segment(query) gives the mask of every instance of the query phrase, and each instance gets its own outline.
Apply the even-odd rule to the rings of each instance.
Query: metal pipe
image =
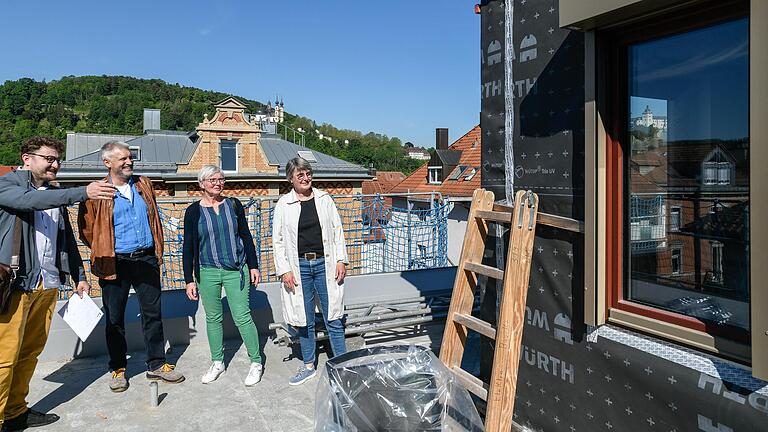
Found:
[[[355,324],[374,322],[418,315],[425,315],[431,313],[431,308],[425,308],[416,310],[409,311],[385,313],[381,314],[364,316],[357,318],[347,318],[346,323],[347,326]]]
[[[352,318],[356,318],[368,316],[375,314],[390,313],[411,311],[420,310],[424,310],[429,306],[425,303],[421,303],[413,307],[397,307],[393,305],[389,306],[390,307],[379,306],[379,309],[369,312],[368,311],[361,313],[354,313],[346,314],[346,318],[348,322]]]
[[[445,295],[449,295],[452,291],[436,291],[427,295],[416,297],[411,297],[402,299],[377,302],[371,303],[372,302],[363,303],[359,303],[346,305],[345,310],[358,309],[368,308],[372,304],[382,306],[390,304],[392,305],[410,303],[417,303],[424,302],[428,297],[430,298],[439,297],[439,294]]]
[[[154,408],[159,406],[159,390],[158,383],[157,381],[153,381],[149,383],[150,395],[150,406]]]

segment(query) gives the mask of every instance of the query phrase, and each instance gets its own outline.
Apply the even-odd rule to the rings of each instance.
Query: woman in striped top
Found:
[[[260,382],[263,369],[257,330],[251,315],[249,303],[250,285],[257,285],[260,278],[254,242],[247,223],[244,208],[238,199],[223,197],[225,178],[220,169],[212,165],[205,165],[197,176],[204,195],[201,200],[191,204],[185,211],[184,221],[183,266],[187,294],[190,300],[202,299],[206,317],[208,340],[213,363],[201,380],[205,385],[215,380],[225,371],[223,351],[223,312],[221,296],[222,287],[226,294],[232,317],[241,335],[251,361],[251,366],[245,381],[246,387]]]

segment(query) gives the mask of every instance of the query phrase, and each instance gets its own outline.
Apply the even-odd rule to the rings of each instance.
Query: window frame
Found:
[[[724,244],[719,241],[712,241],[710,244],[712,259],[713,275],[714,283],[723,284],[723,254]]]
[[[474,176],[479,172],[479,167],[471,167],[471,168],[470,172],[464,175],[463,178],[464,181],[471,181]]]
[[[612,190],[613,195],[612,206],[607,210],[614,212],[613,231],[609,234],[608,239],[616,253],[609,257],[612,286],[609,305],[612,310],[621,310],[719,337],[745,343],[749,337],[747,333],[726,327],[713,327],[705,322],[693,317],[634,302],[624,298],[624,289],[629,280],[624,267],[630,261],[629,252],[624,243],[624,237],[630,232],[629,219],[624,215],[628,211],[626,194],[629,179],[627,175],[630,153],[625,147],[630,143],[624,141],[627,134],[625,119],[629,118],[628,108],[628,97],[625,79],[628,75],[628,61],[626,49],[630,45],[676,34],[681,34],[735,19],[743,18],[747,12],[733,6],[725,7],[721,5],[714,5],[709,9],[703,6],[682,16],[677,14],[667,20],[656,18],[647,23],[637,23],[630,29],[624,28],[620,33],[612,33],[607,40],[606,47],[612,60],[613,74],[607,77],[612,89],[607,97],[613,116],[609,133],[613,139],[612,151],[609,157],[612,169],[611,176],[611,184],[620,185]],[[705,187],[718,187],[718,162],[715,162],[714,183],[705,185]],[[675,275],[682,274],[683,250],[679,248],[680,272]],[[744,353],[736,353],[736,358]],[[674,253],[671,247],[669,252]]]
[[[130,145],[129,148],[130,153],[131,151],[131,157],[132,161],[136,162],[137,161],[141,161],[141,146]],[[136,157],[135,158],[133,157],[134,153],[135,150]]]
[[[682,225],[682,206],[678,205],[670,205],[669,222],[669,232],[679,232],[680,228]]]
[[[683,274],[683,249],[682,245],[674,245],[670,248],[671,258],[671,274],[676,276]],[[677,261],[677,264],[674,262]]]
[[[443,166],[428,166],[428,174],[427,178],[429,184],[437,185],[442,184],[442,172]],[[434,180],[433,179],[433,173],[435,173]]]
[[[761,4],[760,0],[724,1],[720,2],[703,0],[685,8],[675,9],[669,14],[655,14],[649,19],[638,18],[628,24],[587,32],[585,39],[585,100],[586,176],[585,181],[587,210],[585,214],[585,323],[592,325],[613,323],[671,340],[699,349],[717,353],[724,357],[752,365],[753,376],[768,380],[768,317],[758,312],[768,307],[768,289],[760,289],[759,281],[768,277],[764,258],[768,252],[768,229],[750,223],[750,276],[751,340],[734,340],[711,331],[703,322],[690,317],[623,300],[623,262],[628,259],[628,248],[624,247],[622,235],[629,235],[628,221],[624,221],[624,164],[628,163],[622,148],[624,137],[619,133],[627,113],[627,96],[615,77],[625,76],[627,62],[622,60],[616,47],[692,30],[745,16],[749,16],[750,62],[749,136],[752,143],[768,139],[768,126],[755,121],[768,115],[768,107],[759,105],[760,95],[768,98],[768,55],[765,42],[768,38],[768,32],[761,23],[768,18],[768,2]],[[755,168],[768,164],[768,149],[750,149],[750,218],[755,221],[768,216],[768,202],[763,197],[768,196],[768,175]]]

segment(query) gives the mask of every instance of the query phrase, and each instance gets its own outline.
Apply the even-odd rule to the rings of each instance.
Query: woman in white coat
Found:
[[[281,293],[284,319],[288,324],[297,327],[304,364],[290,380],[289,385],[300,385],[315,376],[315,338],[314,319],[315,309],[314,296],[318,297],[334,356],[346,353],[342,319],[344,290],[343,283],[346,273],[347,256],[342,224],[334,201],[328,193],[312,187],[312,168],[308,161],[297,156],[286,164],[286,176],[294,189],[279,199],[274,210],[272,239],[277,273],[282,279],[283,289]]]

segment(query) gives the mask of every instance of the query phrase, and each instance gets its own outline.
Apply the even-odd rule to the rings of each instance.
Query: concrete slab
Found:
[[[69,361],[44,361],[39,364],[32,381],[28,401],[36,410],[57,413],[61,420],[38,431],[104,431],[118,432],[158,430],[170,431],[284,431],[289,432],[312,431],[314,424],[314,407],[317,378],[301,386],[288,386],[288,380],[301,364],[297,351],[275,345],[264,336],[262,340],[265,370],[262,382],[249,388],[242,384],[251,363],[240,340],[225,341],[226,372],[214,383],[204,385],[199,380],[210,365],[210,355],[205,337],[196,337],[189,345],[176,347],[169,352],[169,358],[188,379],[181,384],[159,384],[161,400],[157,408],[151,408],[149,383],[144,376],[143,352],[132,352],[128,364],[129,389],[123,393],[112,393],[108,387],[107,360],[105,356],[76,359]],[[366,345],[414,343],[438,348],[443,325],[432,325],[366,335]],[[318,357],[321,367],[327,358],[323,353]]]

